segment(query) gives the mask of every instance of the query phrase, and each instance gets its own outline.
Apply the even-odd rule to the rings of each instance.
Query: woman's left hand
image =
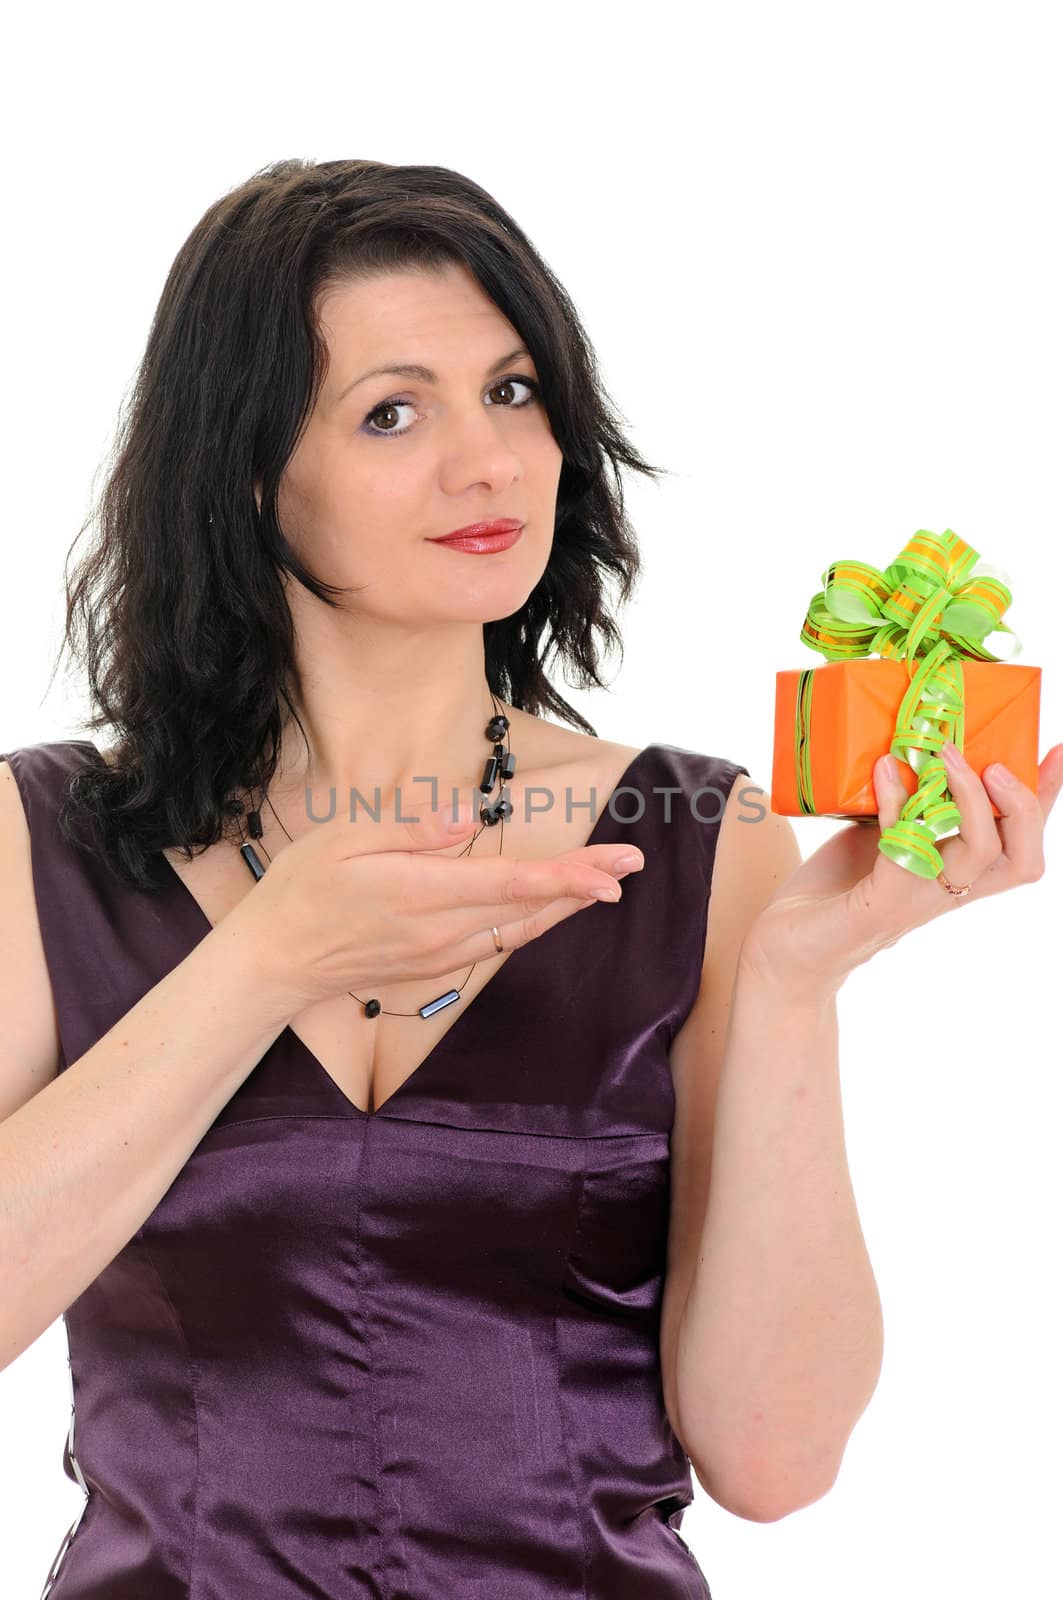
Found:
[[[1063,785],[1063,743],[1051,748],[1039,769],[1037,794],[1021,783],[1004,784],[995,779],[992,765],[980,776],[962,759],[949,771],[948,786],[961,817],[960,831],[938,844],[945,876],[956,889],[971,884],[968,896],[952,896],[939,880],[922,878],[902,867],[877,849],[882,832],[897,821],[909,794],[899,779],[890,782],[882,776],[883,761],[876,762],[874,780],[879,809],[877,824],[853,824],[838,831],[784,882],[753,923],[742,945],[740,968],[801,995],[834,994],[851,971],[916,928],[978,900],[1040,879],[1044,871],[1043,837],[1046,822]],[[994,818],[989,795],[1002,815]]]

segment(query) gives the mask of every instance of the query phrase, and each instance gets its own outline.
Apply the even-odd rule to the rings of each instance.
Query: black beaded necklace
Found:
[[[478,786],[481,795],[489,795],[497,782],[500,794],[493,802],[481,801],[479,814],[481,822],[489,827],[501,822],[499,850],[502,854],[505,819],[512,814],[512,803],[505,791],[506,784],[515,773],[515,757],[507,744],[501,742],[509,727],[509,719],[498,710],[498,702],[491,692],[492,705],[497,713],[486,726],[485,733],[493,748]],[[377,999],[363,1000],[347,991],[362,1007],[365,1017],[373,1018],[378,1015],[417,1016],[427,1019],[458,1000],[478,962],[474,962],[459,987],[438,996],[414,1012],[396,1012],[385,1010]],[[264,876],[266,869],[252,844],[245,839],[239,850],[256,882]],[[269,861],[273,860],[262,843],[263,833],[260,808],[247,811],[247,832],[259,842]],[[294,843],[264,790],[263,797],[289,841]],[[457,855],[466,856],[482,832],[481,827]]]

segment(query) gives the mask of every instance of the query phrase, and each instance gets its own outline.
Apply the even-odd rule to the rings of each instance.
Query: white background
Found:
[[[823,664],[797,637],[827,563],[850,556],[884,567],[918,528],[953,529],[1011,576],[1022,660],[1044,668],[1040,755],[1063,738],[1061,99],[1055,6],[933,3],[667,6],[280,6],[107,6],[34,13],[15,36],[4,105],[4,601],[0,634],[0,748],[83,735],[77,682],[45,690],[60,636],[63,558],[84,516],[170,260],[209,202],[272,159],[353,157],[451,166],[479,181],[518,219],[572,294],[636,445],[674,476],[627,491],[648,564],[608,695],[569,695],[604,737],[630,743],[669,742],[739,760],[769,786],[775,670]],[[1059,1381],[1059,990],[1063,815],[1048,824],[1045,878],[919,930],[854,974],[839,998],[847,1147],[859,1209],[886,1312],[885,1368],[828,1497],[774,1525],[736,1519],[699,1489],[682,1528],[718,1600],[1058,1595]],[[5,1596],[33,1600],[83,1497],[60,1470],[71,1400],[60,1321],[0,1375],[0,1504]],[[801,818],[794,825],[807,856],[841,824]]]

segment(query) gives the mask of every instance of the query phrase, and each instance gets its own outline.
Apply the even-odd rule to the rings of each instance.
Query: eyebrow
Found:
[[[345,387],[336,400],[337,405],[355,388],[372,377],[389,375],[413,378],[432,384],[439,382],[438,375],[426,367],[418,364],[400,362],[374,368],[358,377]],[[511,363],[523,357],[531,358],[529,352],[522,347],[518,347],[500,358],[487,369],[486,376],[493,376]]]

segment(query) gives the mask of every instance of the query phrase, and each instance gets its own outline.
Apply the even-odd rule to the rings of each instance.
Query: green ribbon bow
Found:
[[[1007,574],[980,561],[979,553],[948,529],[941,536],[920,529],[885,571],[857,561],[834,562],[821,579],[825,588],[811,599],[800,639],[829,660],[845,660],[875,655],[904,661],[911,679],[898,713],[890,753],[909,764],[920,780],[895,825],[884,829],[877,848],[899,865],[923,878],[936,878],[944,866],[934,841],[960,826],[961,817],[951,795],[940,746],[949,738],[962,752],[964,743],[964,691],[961,658],[1000,662],[1021,652],[1018,636],[1001,619],[1013,599]],[[808,739],[813,672],[802,673],[797,696],[796,767],[802,807],[814,812]],[[983,646],[987,636],[997,632],[1010,634],[1015,642],[1009,657],[995,656]]]

